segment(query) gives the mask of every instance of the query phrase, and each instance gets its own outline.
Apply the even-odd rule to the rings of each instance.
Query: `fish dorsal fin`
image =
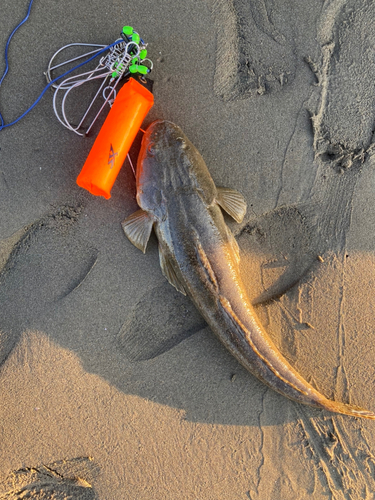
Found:
[[[245,200],[241,193],[233,189],[220,187],[217,187],[217,194],[216,201],[232,218],[236,220],[236,222],[241,223],[246,213],[247,205]]]
[[[144,253],[145,253],[147,245],[152,229],[154,221],[147,212],[141,209],[138,210],[124,220],[122,223],[122,227],[126,235],[131,242]]]
[[[159,243],[159,256],[160,264],[163,274],[170,284],[175,287],[177,291],[181,292],[183,295],[187,295],[183,284],[176,274],[171,262],[170,258],[166,254],[166,253]]]

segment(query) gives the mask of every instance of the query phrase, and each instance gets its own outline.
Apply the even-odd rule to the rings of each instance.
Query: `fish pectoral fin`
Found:
[[[217,187],[217,194],[216,201],[221,207],[224,210],[234,219],[239,223],[241,223],[245,215],[247,209],[247,205],[245,200],[241,193],[233,189],[220,187]]]
[[[135,212],[124,220],[122,223],[122,227],[126,235],[131,242],[144,253],[145,253],[147,245],[152,229],[154,221],[146,211],[140,209]]]
[[[171,285],[175,287],[177,291],[181,292],[183,295],[187,295],[183,284],[176,274],[170,259],[166,254],[166,253],[163,249],[159,243],[159,256],[160,264],[162,271],[163,275],[164,275]]]

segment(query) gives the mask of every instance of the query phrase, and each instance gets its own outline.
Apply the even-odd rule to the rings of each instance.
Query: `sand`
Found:
[[[167,283],[160,270],[156,240],[152,238],[145,256],[131,244],[121,230],[121,221],[137,209],[134,178],[128,162],[121,170],[109,201],[89,194],[74,183],[96,135],[82,139],[60,125],[53,114],[51,91],[25,119],[0,133],[0,499],[143,499],[232,500],[374,499],[375,442],[373,422],[323,412],[289,401],[254,378],[221,346],[190,302]],[[125,3],[117,0],[43,3],[35,0],[29,20],[15,36],[9,49],[10,71],[0,90],[0,109],[7,123],[18,116],[37,98],[45,83],[43,75],[50,57],[60,47],[71,42],[109,43],[116,39],[123,25],[133,25],[148,43],[153,72],[155,104],[143,125],[162,117],[178,124],[203,155],[215,183],[242,191],[249,208],[242,224],[227,220],[241,248],[241,272],[262,323],[289,362],[325,396],[375,410],[374,317],[375,255],[374,177],[373,173],[375,4],[369,0],[313,0],[309,2],[260,0],[225,0]],[[3,4],[0,17],[0,47],[5,47],[7,36],[27,11],[27,0]],[[72,94],[73,108],[83,98]],[[136,159],[137,143],[131,154]]]

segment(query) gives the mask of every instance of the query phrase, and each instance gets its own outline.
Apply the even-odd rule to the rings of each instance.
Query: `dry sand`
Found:
[[[144,256],[127,241],[119,223],[136,209],[134,178],[127,163],[120,173],[109,201],[89,195],[74,184],[94,138],[81,139],[62,127],[53,116],[50,91],[33,112],[15,126],[0,132],[0,455],[0,499],[143,499],[234,500],[375,499],[375,423],[313,410],[290,401],[273,392],[248,373],[218,343],[187,299],[175,292],[160,272],[155,238]],[[14,37],[10,50],[11,70],[0,91],[0,108],[7,122],[22,113],[44,87],[43,72],[53,52],[68,42],[112,43],[125,23],[134,26],[149,43],[149,53],[154,62],[155,104],[145,123],[161,117],[176,122],[200,150],[216,183],[241,190],[248,202],[248,215],[240,226],[228,221],[241,247],[241,266],[251,299],[278,298],[255,308],[265,327],[290,363],[326,396],[375,410],[374,315],[375,255],[374,176],[373,172],[375,3],[369,0],[284,0],[198,0],[125,3],[113,0],[35,2],[30,19]],[[0,18],[0,47],[4,47],[9,32],[23,17],[28,1],[2,2]],[[72,102],[81,102],[78,92]]]

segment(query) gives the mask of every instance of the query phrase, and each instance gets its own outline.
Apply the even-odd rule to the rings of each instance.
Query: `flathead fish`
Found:
[[[375,414],[361,408],[327,399],[302,378],[280,353],[260,323],[247,296],[239,271],[240,252],[237,242],[224,220],[222,209],[238,222],[242,221],[246,211],[246,203],[242,195],[235,190],[216,186],[201,155],[177,125],[167,121],[158,120],[151,124],[144,135],[137,165],[137,201],[140,209],[126,219],[122,225],[126,235],[134,245],[144,252],[153,227],[158,240],[160,263],[163,274],[178,291],[190,297],[212,330],[224,345],[246,369],[274,390],[295,401],[334,412],[360,417],[375,419]]]

